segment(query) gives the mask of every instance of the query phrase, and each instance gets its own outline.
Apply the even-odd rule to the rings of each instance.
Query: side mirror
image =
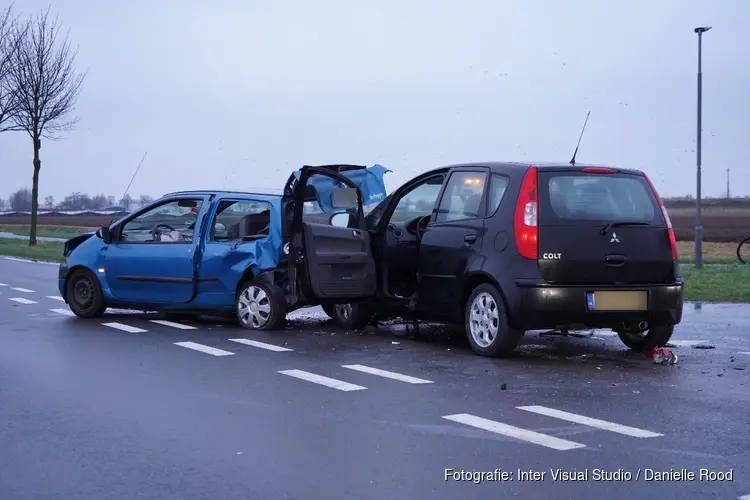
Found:
[[[331,226],[349,228],[353,218],[351,214],[346,212],[342,212],[331,215],[329,222]]]
[[[112,243],[112,234],[111,234],[109,226],[101,226],[97,232],[97,236],[101,237],[104,242],[104,243],[108,244]]]

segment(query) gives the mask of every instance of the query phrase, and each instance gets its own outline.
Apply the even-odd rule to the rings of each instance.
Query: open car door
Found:
[[[344,300],[350,302],[368,298],[376,293],[376,268],[370,243],[370,236],[365,224],[362,193],[357,184],[341,173],[339,169],[306,166],[290,177],[284,192],[284,226],[285,240],[289,243],[288,258],[290,291],[289,298],[292,303],[317,304]],[[306,211],[306,204],[314,203],[318,210],[312,213]]]

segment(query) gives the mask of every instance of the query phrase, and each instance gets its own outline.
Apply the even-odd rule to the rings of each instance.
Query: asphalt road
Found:
[[[325,323],[325,316],[313,310],[294,313],[285,332],[257,333],[207,319],[191,323],[158,323],[160,315],[111,313],[101,320],[85,321],[66,315],[67,306],[57,299],[55,266],[0,259],[0,500],[342,499],[573,498],[646,499],[711,498],[734,499],[750,494],[750,306],[690,305],[674,339],[679,363],[665,366],[625,350],[617,338],[599,332],[584,338],[528,334],[518,356],[504,361],[474,356],[457,331],[437,326],[422,327],[420,340],[409,339],[401,324],[346,333]],[[445,470],[492,473],[482,481],[457,480]],[[701,481],[701,468],[712,474],[731,472],[731,478]],[[584,480],[559,479],[557,471],[588,473]],[[651,473],[672,472],[671,480]],[[521,477],[519,471],[531,471],[536,477]]]

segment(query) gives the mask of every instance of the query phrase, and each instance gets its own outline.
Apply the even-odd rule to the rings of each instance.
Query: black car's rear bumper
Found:
[[[630,287],[618,286],[555,286],[539,280],[524,280],[518,279],[516,283],[518,293],[515,304],[510,304],[511,323],[515,327],[526,330],[562,328],[577,325],[593,328],[616,328],[624,322],[635,322],[646,321],[650,324],[662,324],[675,325],[681,322],[683,307],[683,288],[684,282],[681,278],[677,283],[669,285],[634,286]],[[613,312],[589,311],[587,305],[587,293],[600,290],[644,290],[648,292],[648,309],[644,311],[621,311]]]

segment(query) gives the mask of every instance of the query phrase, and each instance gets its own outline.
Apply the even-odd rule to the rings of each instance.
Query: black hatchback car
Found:
[[[684,279],[680,276],[675,238],[668,215],[655,188],[643,171],[584,165],[493,162],[447,166],[423,173],[396,190],[367,215],[366,224],[377,270],[377,295],[363,301],[323,306],[327,313],[343,328],[360,328],[369,322],[375,312],[380,317],[408,317],[422,320],[464,324],[471,347],[480,355],[507,356],[514,352],[526,331],[547,329],[568,330],[595,328],[613,329],[627,347],[641,352],[667,343],[682,316]]]

